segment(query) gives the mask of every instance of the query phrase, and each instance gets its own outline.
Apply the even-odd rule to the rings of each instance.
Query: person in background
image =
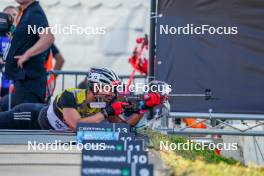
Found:
[[[0,96],[2,97],[8,94],[9,93],[9,89],[12,84],[12,82],[11,82],[7,79],[5,74],[3,72],[1,75],[1,89]],[[13,6],[6,6],[8,7],[4,8],[3,12],[9,15],[13,18],[13,21],[15,21],[17,17],[19,12],[18,8],[17,8]],[[6,47],[10,41],[10,39],[8,37],[9,33],[7,33],[5,37],[1,39],[1,53],[4,53],[4,51],[6,48]],[[4,63],[4,62],[2,58],[0,58],[0,63],[3,67]],[[13,25],[9,32],[13,32],[11,31],[14,30],[14,23]]]
[[[79,83],[77,87],[80,89],[85,89],[83,88],[87,87],[89,82],[87,78],[83,78],[85,79]]]
[[[20,10],[16,7],[14,6],[8,6],[4,8],[3,11],[5,13],[11,15],[14,20],[15,21],[18,15],[19,11]]]
[[[44,63],[46,59],[48,53],[46,52],[49,47],[54,43],[54,37],[51,33],[49,29],[48,21],[45,14],[38,1],[32,0],[15,0],[20,5],[21,9],[16,20],[16,28],[12,35],[11,42],[4,57],[5,62],[5,71],[7,78],[14,81],[14,87],[15,91],[11,98],[11,107],[24,103],[44,103],[46,95],[46,86],[47,82],[46,75],[46,70],[44,67]],[[9,99],[7,95],[0,100],[0,108],[4,111],[8,110],[8,105]],[[28,29],[28,26],[35,27],[38,29],[37,32]]]
[[[58,48],[55,44],[52,44],[50,48],[50,53],[47,58],[45,64],[45,68],[48,70],[61,70],[64,64],[65,60]],[[52,62],[52,58],[55,59],[55,63],[54,68]],[[57,77],[57,75],[54,76]]]
[[[55,44],[52,44],[49,50],[50,50],[48,57],[46,58],[45,67],[47,71],[60,70],[61,70],[65,61],[62,55],[59,50]],[[47,81],[47,89],[46,96],[47,100],[45,101],[48,101],[50,97],[53,93],[56,85],[56,81],[57,75],[52,74],[48,74]],[[53,57],[55,60],[55,64],[53,67]]]

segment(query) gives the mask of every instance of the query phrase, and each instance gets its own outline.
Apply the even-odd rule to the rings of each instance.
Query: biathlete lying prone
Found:
[[[104,89],[94,90],[94,84],[113,87],[121,82],[116,74],[112,71],[104,68],[100,69],[96,68],[92,68],[88,73],[88,78],[89,84],[87,89],[67,89],[58,95],[56,97],[49,105],[44,104],[28,103],[22,104],[15,107],[9,111],[4,112],[0,112],[0,129],[41,129],[50,130],[48,129],[57,130],[69,130],[76,131],[77,124],[80,122],[91,123],[99,123],[105,120],[113,123],[124,122],[117,118],[119,115],[124,113],[125,109],[124,110],[125,103],[120,101],[114,101],[116,96],[116,90],[105,91]],[[153,92],[148,94],[148,99],[144,100],[143,105],[141,101],[141,108],[146,109],[151,108],[160,104],[161,102],[161,98],[159,94]],[[138,111],[130,112],[128,118],[126,118],[125,122],[133,126],[137,124],[143,116],[139,109]],[[90,102],[97,102],[97,97],[103,98],[107,102],[107,106],[103,108],[94,108],[90,107]]]

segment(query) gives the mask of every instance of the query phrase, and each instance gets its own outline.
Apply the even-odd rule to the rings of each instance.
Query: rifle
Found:
[[[112,101],[117,101],[126,103],[127,104],[123,107],[127,111],[137,111],[143,107],[144,105],[144,101],[146,101],[148,99],[147,94],[140,94],[134,95],[130,93],[118,93]],[[175,94],[161,95],[160,93],[161,99],[161,104],[165,103],[167,101],[171,98],[176,97],[201,97],[205,99],[205,100],[209,100],[212,99],[212,92],[210,89],[206,89],[204,93],[196,94]],[[90,105],[91,108],[104,108],[108,105],[107,104],[104,100],[103,96],[100,96],[96,95],[96,97],[98,101],[96,102],[91,102]]]

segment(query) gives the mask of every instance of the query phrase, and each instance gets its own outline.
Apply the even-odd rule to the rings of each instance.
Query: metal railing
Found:
[[[69,77],[73,77],[74,78],[73,81],[74,84],[69,84],[71,85],[66,87],[69,88],[77,88],[79,83],[83,81],[87,74],[87,72],[85,71],[59,71],[55,70],[57,71],[48,71],[47,73],[47,77],[50,75],[57,75],[58,77],[58,79],[56,81],[56,87],[60,87],[60,91],[64,90],[66,88],[65,83],[65,81],[69,79]],[[145,76],[137,75],[134,77],[134,81],[133,79],[132,84],[135,84],[135,82],[141,81],[145,83],[147,83],[147,77]],[[130,76],[128,75],[120,75],[119,77],[123,82],[128,80]],[[11,88],[9,91],[9,97],[8,108],[10,111],[11,107],[11,100],[12,102],[11,93]],[[53,96],[51,92],[49,96]],[[61,82],[61,85],[59,85],[59,82]],[[80,79],[82,76],[82,80]],[[71,81],[70,81],[71,83],[73,82]]]
[[[50,71],[49,70],[48,75],[54,74],[53,75],[61,76],[61,84],[62,82],[61,90],[64,90],[65,88],[65,76],[73,76],[75,77],[74,82],[74,87],[76,88],[78,86],[79,80],[78,78],[81,77],[86,77],[87,73],[86,71]],[[132,84],[135,84],[135,82],[140,80],[144,82],[145,83],[147,83],[147,77],[145,76],[137,75],[134,77],[134,81],[133,79]],[[123,82],[128,80],[130,76],[128,75],[119,75],[119,77],[121,80]]]
[[[209,110],[209,113],[172,112],[170,112],[169,118],[178,118],[182,119],[186,118],[190,118],[190,117],[198,119],[196,123],[184,127],[178,128],[160,128],[156,130],[158,130],[167,132],[169,134],[190,134],[188,135],[195,134],[214,134],[233,135],[237,135],[260,136],[264,136],[264,130],[260,131],[252,130],[253,129],[264,124],[264,114],[250,114],[216,113],[212,113],[212,110]],[[49,71],[46,75],[56,75],[60,77],[57,79],[61,81],[61,85],[58,84],[59,81],[57,81],[57,86],[60,86],[60,89],[63,90],[65,89],[65,81],[68,80],[68,77],[73,77],[75,81],[69,81],[73,84],[67,88],[78,87],[78,84],[83,81],[87,74],[87,71]],[[244,129],[240,129],[229,123],[231,121],[243,121],[245,120],[256,121],[254,125],[251,125]],[[132,84],[140,81],[144,83],[148,81],[146,76],[137,75],[132,82]],[[192,126],[200,123],[206,123],[207,129],[193,129]],[[119,75],[120,79],[125,82],[129,79],[129,75]],[[9,101],[10,106],[11,104],[11,95]],[[228,127],[231,129],[222,129]],[[242,124],[246,126],[246,123]],[[82,76],[82,80],[80,79]]]
[[[192,124],[188,124],[187,126],[179,127],[168,128],[168,127],[157,128],[157,130],[165,132],[168,134],[192,135],[227,135],[250,136],[264,136],[264,114],[243,114],[221,113],[202,113],[180,112],[170,112],[169,118],[180,118],[178,119],[193,118],[197,120]],[[192,128],[195,126],[202,123],[206,124],[207,129]],[[256,128],[262,126],[263,126],[263,129],[255,130]]]
[[[170,112],[170,117],[173,118],[182,118],[193,117],[201,119],[210,119],[227,120],[264,120],[264,114],[243,114],[225,113],[202,113],[184,112]]]

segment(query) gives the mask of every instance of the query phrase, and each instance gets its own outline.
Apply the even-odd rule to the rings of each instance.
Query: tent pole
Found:
[[[148,80],[149,82],[153,80],[154,80],[155,75],[154,70],[155,65],[155,61],[156,51],[155,53],[156,47],[156,29],[155,31],[156,25],[156,19],[157,18],[153,17],[157,15],[157,8],[156,10],[157,4],[157,0],[150,0],[151,5],[150,8],[150,22],[149,47],[149,61]],[[153,118],[154,117],[154,113],[152,108],[149,112],[150,112],[148,119],[149,120]]]
[[[157,0],[150,0],[151,2],[150,13],[150,28],[149,51],[149,66],[148,81],[150,81],[154,80],[155,75],[154,71],[155,63],[155,59],[156,51],[155,53],[156,47],[156,30],[155,32],[156,24],[156,18],[153,16],[156,16],[157,12],[156,6]]]

